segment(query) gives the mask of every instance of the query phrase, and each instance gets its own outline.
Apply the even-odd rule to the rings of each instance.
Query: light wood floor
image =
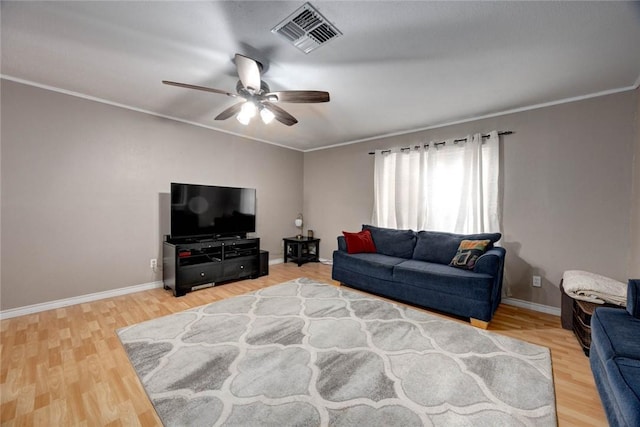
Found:
[[[114,331],[119,328],[265,287],[299,277],[308,277],[331,283],[329,266],[314,263],[298,267],[293,263],[271,266],[270,275],[254,280],[248,280],[197,291],[176,299],[167,291],[156,289],[1,321],[1,349],[0,382],[1,405],[0,418],[3,426],[66,426],[70,425],[99,426],[152,426],[161,424],[135,374]],[[491,331],[551,348],[559,422],[559,426],[603,426],[607,425],[588,362],[571,332],[561,329],[559,317],[501,304],[489,327]]]

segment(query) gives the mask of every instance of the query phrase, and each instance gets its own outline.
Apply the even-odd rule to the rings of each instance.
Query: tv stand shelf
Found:
[[[220,240],[208,239],[199,241],[191,240],[166,241],[163,245],[163,280],[165,289],[171,289],[175,297],[184,295],[192,290],[227,281],[259,277],[260,238],[238,238]]]

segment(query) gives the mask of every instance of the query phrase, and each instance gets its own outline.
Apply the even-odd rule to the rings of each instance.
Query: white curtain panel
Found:
[[[382,227],[402,229],[445,231],[459,233],[499,232],[501,208],[499,197],[499,137],[497,131],[492,131],[486,139],[480,134],[469,136],[462,142],[447,141],[443,144],[432,142],[426,147],[422,146],[408,150],[394,149],[390,152],[376,151],[375,156],[373,224]]]

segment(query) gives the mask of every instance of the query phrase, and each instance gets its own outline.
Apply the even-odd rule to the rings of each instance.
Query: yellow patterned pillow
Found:
[[[487,247],[490,243],[490,240],[462,240],[459,246],[456,254],[449,265],[454,267],[471,270],[473,269],[478,258],[485,252]]]

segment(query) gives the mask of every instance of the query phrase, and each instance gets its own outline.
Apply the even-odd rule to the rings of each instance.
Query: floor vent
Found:
[[[306,54],[310,52],[342,34],[338,29],[334,26],[309,3],[305,3],[302,7],[297,10],[280,23],[274,27],[271,31],[284,37],[297,48]]]

